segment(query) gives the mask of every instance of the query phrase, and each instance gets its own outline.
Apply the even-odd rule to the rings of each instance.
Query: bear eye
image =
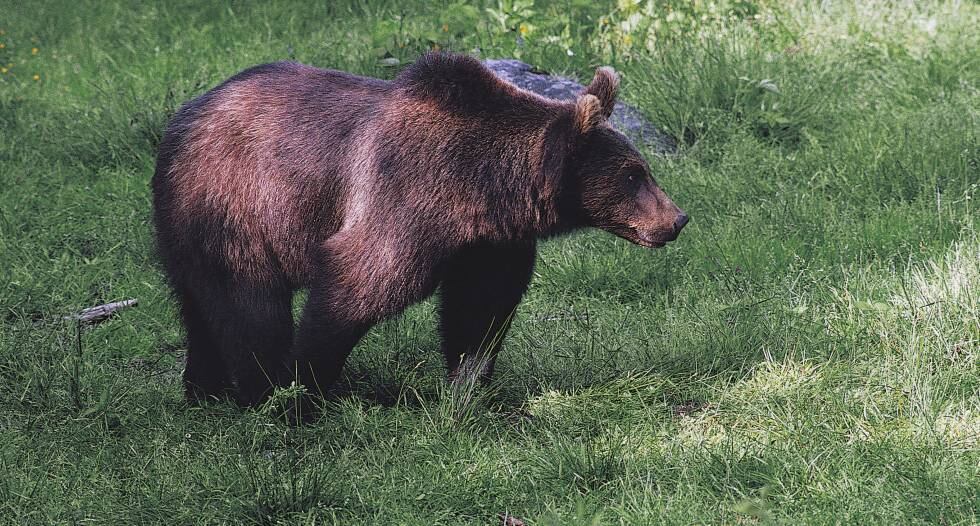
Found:
[[[627,181],[630,183],[635,183],[644,179],[646,175],[642,171],[638,170],[631,170],[627,172]]]

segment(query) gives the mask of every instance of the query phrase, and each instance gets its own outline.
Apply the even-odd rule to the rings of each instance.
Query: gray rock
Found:
[[[547,97],[559,100],[572,100],[584,90],[584,86],[570,79],[558,76],[554,76],[536,69],[530,65],[514,59],[484,60],[485,65],[502,78],[522,88]],[[617,101],[611,119],[613,125],[635,142],[649,147],[656,153],[667,154],[676,152],[677,146],[675,139],[651,124],[636,108]]]

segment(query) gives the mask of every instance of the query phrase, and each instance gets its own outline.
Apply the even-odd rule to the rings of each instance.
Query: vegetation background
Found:
[[[976,524],[980,502],[980,240],[977,233],[980,148],[980,6],[973,1],[635,0],[510,0],[445,3],[382,1],[236,3],[0,0],[0,521],[8,523],[493,524],[508,512],[532,524],[773,523]],[[427,49],[448,49],[492,57],[515,56],[546,70],[587,79],[596,65],[612,64],[624,76],[623,97],[681,140],[678,156],[649,156],[656,178],[693,218],[680,240],[664,250],[647,251],[603,233],[588,232],[544,243],[533,284],[506,344],[493,390],[450,390],[444,380],[431,301],[374,329],[357,348],[336,395],[317,424],[291,428],[281,416],[289,391],[258,410],[244,412],[226,403],[190,408],[181,401],[182,330],[153,254],[148,183],[164,122],[179,105],[248,65],[284,59],[388,78]],[[82,329],[62,317],[85,307],[131,296],[141,303],[105,323]]]

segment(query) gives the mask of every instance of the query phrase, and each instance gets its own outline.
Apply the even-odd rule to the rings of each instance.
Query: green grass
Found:
[[[196,524],[248,523],[493,524],[505,512],[537,524],[776,523],[975,524],[980,520],[980,141],[980,9],[972,2],[753,3],[735,19],[713,19],[640,49],[623,38],[629,9],[574,0],[534,5],[533,12],[504,9],[359,1],[349,5],[270,2],[208,7],[181,1],[133,6],[93,1],[0,4],[0,190],[0,520],[7,523]],[[256,411],[219,404],[189,409],[181,400],[182,329],[153,254],[148,183],[163,124],[178,105],[246,66],[282,58],[388,78],[398,70],[378,62],[384,55],[407,61],[432,45],[494,57],[517,54],[542,68],[588,78],[596,64],[610,64],[623,73],[623,96],[682,140],[681,155],[649,158],[660,184],[694,218],[677,244],[649,252],[597,231],[543,243],[535,280],[509,335],[492,390],[451,390],[445,382],[431,301],[373,329],[354,352],[340,387],[318,423],[291,428],[281,416],[289,391]],[[141,305],[82,332],[61,317],[87,306],[133,296]],[[530,27],[521,45],[510,27]]]

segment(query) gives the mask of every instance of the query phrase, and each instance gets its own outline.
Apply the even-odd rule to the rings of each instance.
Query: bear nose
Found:
[[[675,233],[679,233],[682,228],[689,222],[689,216],[685,213],[681,212],[676,218],[673,226]]]

